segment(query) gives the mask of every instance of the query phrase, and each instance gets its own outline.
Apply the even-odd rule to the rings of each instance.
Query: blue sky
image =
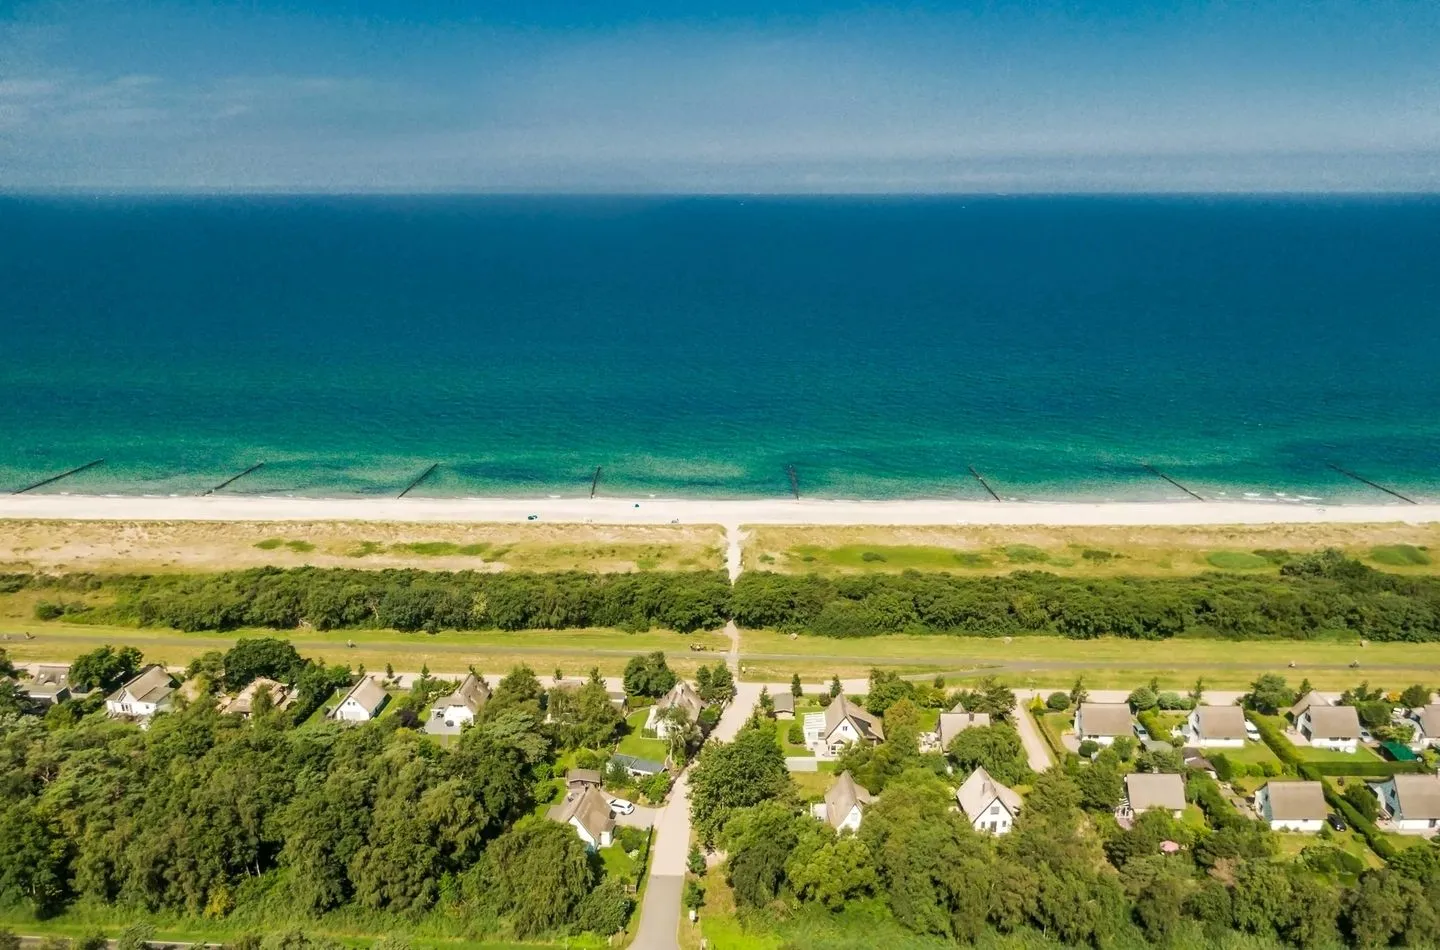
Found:
[[[1429,0],[1238,0],[1206,2],[990,2],[887,5],[808,1],[683,3],[417,0],[190,2],[150,0],[0,0],[0,189],[169,190],[755,192],[1289,191],[1440,190],[1440,4]]]

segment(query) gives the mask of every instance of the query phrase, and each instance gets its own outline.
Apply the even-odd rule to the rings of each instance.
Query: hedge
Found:
[[[1327,803],[1344,815],[1349,824],[1363,836],[1370,847],[1379,857],[1388,862],[1394,858],[1397,852],[1375,824],[1364,816],[1327,781],[1316,773],[1313,779],[1321,782]]]
[[[1223,795],[1216,782],[1203,772],[1193,770],[1187,779],[1186,788],[1189,797],[1204,813],[1211,827],[1221,829],[1243,825],[1246,821]]]
[[[1062,764],[1066,762],[1068,754],[1059,738],[1054,731],[1047,715],[1032,713],[1032,717],[1057,763]]]
[[[1322,775],[1333,776],[1371,776],[1379,778],[1386,778],[1399,774],[1425,774],[1429,771],[1423,762],[1403,762],[1381,761],[1379,762],[1321,762],[1305,763],[1314,767],[1315,771]]]

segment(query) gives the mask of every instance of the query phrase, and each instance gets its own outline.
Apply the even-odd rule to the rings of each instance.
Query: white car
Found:
[[[629,815],[633,813],[635,808],[634,804],[626,800],[618,798],[614,798],[609,801],[609,807],[613,813],[623,815]]]
[[[1145,726],[1137,722],[1134,726],[1134,731],[1137,737],[1142,741],[1149,741],[1151,737]]]
[[[1259,741],[1261,736],[1257,726],[1252,722],[1246,719],[1245,728],[1247,738],[1253,741]]]

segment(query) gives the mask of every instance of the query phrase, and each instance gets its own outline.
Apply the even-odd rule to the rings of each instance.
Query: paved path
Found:
[[[1017,705],[1015,721],[1027,758],[1030,769],[1037,772],[1046,770],[1054,764],[1050,751],[1028,707],[1035,693],[1016,690]]]

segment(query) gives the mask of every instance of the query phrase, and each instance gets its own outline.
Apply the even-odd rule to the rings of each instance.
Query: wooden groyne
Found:
[[[1190,489],[1176,480],[1147,463],[1141,463],[1141,467],[1150,473],[1179,489],[1198,501],[1204,501],[1207,500],[1194,491]]]
[[[236,475],[209,489],[202,493],[202,497],[211,495],[222,490],[241,479],[264,467],[266,462],[262,461],[253,465]]]
[[[592,476],[592,482],[590,488],[590,494],[589,496],[592,500],[596,495],[602,472],[602,467],[597,465]]]
[[[428,479],[439,467],[439,463],[433,463],[408,485],[396,498],[402,499]]]
[[[11,493],[15,495],[23,494],[48,485],[103,464],[105,459],[101,458],[89,462],[85,464],[18,489]]]
[[[1407,503],[1414,505],[1419,504],[1415,500],[1397,491],[1355,473],[1333,463],[1327,463],[1328,467],[1339,473],[1359,482],[1395,497]]]
[[[798,477],[794,464],[787,465],[786,470],[791,486],[793,496],[797,501],[800,497]]]
[[[985,479],[973,466],[966,466],[969,472],[989,495],[994,500],[998,502],[1002,500]]]

